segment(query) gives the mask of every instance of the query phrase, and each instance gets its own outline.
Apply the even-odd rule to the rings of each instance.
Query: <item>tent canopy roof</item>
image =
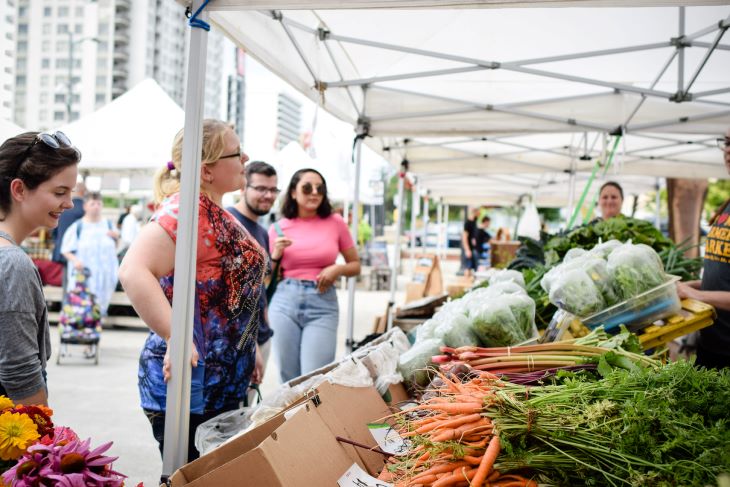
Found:
[[[21,127],[10,121],[4,119],[0,119],[0,144],[9,138],[13,137],[22,133],[26,132],[27,130]]]
[[[154,80],[148,79],[141,82],[125,93],[100,109],[85,117],[60,128],[82,152],[82,159],[79,169],[87,169],[96,172],[120,172],[141,171],[149,173],[163,166],[170,158],[170,146],[175,135],[184,125],[184,112]]]
[[[462,8],[418,9],[422,7],[545,6],[540,2],[451,2],[378,0],[347,2],[347,7],[375,7],[363,10],[323,10],[255,11],[250,8],[303,8],[303,2],[249,2],[222,0],[211,9],[210,18],[226,34],[274,72],[336,116],[372,136],[367,143],[375,149],[390,148],[385,154],[395,165],[407,158],[414,173],[475,175],[548,173],[558,175],[572,168],[579,172],[591,169],[601,148],[580,147],[600,133],[626,133],[620,146],[622,175],[727,178],[727,173],[712,139],[730,127],[730,73],[727,69],[730,45],[720,42],[730,23],[729,7],[516,9]],[[342,2],[320,0],[306,5],[342,9]],[[483,196],[501,184],[483,180]],[[546,5],[585,6],[586,2],[550,2]],[[470,139],[474,141],[436,146],[440,141]],[[588,5],[613,6],[627,3],[594,1]],[[443,191],[443,197],[452,200],[464,193]],[[586,164],[574,158],[586,154],[594,159]],[[436,190],[437,177],[424,186]],[[682,23],[682,49],[676,49]],[[508,146],[510,140],[523,147]]]

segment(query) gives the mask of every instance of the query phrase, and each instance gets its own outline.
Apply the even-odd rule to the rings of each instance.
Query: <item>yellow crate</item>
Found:
[[[712,325],[716,317],[716,313],[714,307],[705,303],[696,300],[688,299],[682,300],[682,309],[680,313],[665,320],[663,324],[659,325],[652,325],[642,330],[639,339],[644,349],[652,349],[662,345],[666,344],[679,337]]]

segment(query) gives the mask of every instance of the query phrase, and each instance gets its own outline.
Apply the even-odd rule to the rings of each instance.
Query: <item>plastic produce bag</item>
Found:
[[[583,257],[587,252],[587,251],[581,248],[573,248],[569,250],[568,250],[563,259],[563,262],[566,263],[571,261],[577,258]]]
[[[611,252],[617,248],[622,247],[623,243],[619,241],[614,239],[599,244],[593,247],[589,252],[589,254],[599,257],[603,259],[607,259]]]
[[[525,283],[524,278],[521,272],[513,270],[502,270],[493,274],[489,279],[489,287],[501,282],[513,282],[519,285],[524,289],[525,287]]]
[[[416,343],[422,342],[422,341],[434,338],[436,329],[441,323],[441,319],[438,315],[440,314],[438,313],[416,328]]]
[[[516,320],[518,327],[525,337],[523,341],[532,338],[537,337],[538,333],[535,323],[535,312],[536,306],[534,300],[525,294],[511,294],[502,296],[501,302],[508,306]]]
[[[613,284],[616,295],[621,300],[626,300],[664,283],[666,278],[661,260],[652,248],[642,244],[634,245],[629,242],[617,248],[608,256],[607,265],[608,272],[613,276]]]
[[[549,293],[549,301],[560,308],[580,317],[588,316],[605,309],[606,303],[601,292],[594,282],[584,269],[577,268],[567,270],[563,269],[558,271],[551,282]]]
[[[470,318],[473,329],[483,346],[492,347],[511,346],[526,340],[528,338],[520,326],[510,307],[504,302],[495,300],[480,306],[473,310],[470,314]]]
[[[504,282],[499,282],[487,288],[485,294],[485,298],[492,299],[496,298],[504,294],[526,294],[525,289],[517,283],[513,281],[502,281]]]
[[[249,428],[252,424],[251,417],[255,409],[251,407],[246,407],[225,412],[199,425],[195,433],[195,446],[202,455],[203,455],[216,448],[227,441],[231,438]]]
[[[517,236],[522,236],[531,238],[535,240],[540,240],[541,221],[536,206],[533,201],[529,201],[524,207],[524,211],[519,221],[517,229]]]
[[[445,321],[437,327],[436,335],[443,338],[444,344],[447,346],[457,348],[463,346],[475,346],[479,343],[476,335],[472,329],[470,321],[462,314],[457,314],[452,316],[449,320]]]
[[[398,366],[398,370],[407,382],[421,386],[426,386],[429,382],[429,374],[427,369],[435,367],[431,360],[432,357],[441,353],[440,347],[444,345],[442,339],[432,338],[418,342],[412,346],[410,350],[401,355]]]

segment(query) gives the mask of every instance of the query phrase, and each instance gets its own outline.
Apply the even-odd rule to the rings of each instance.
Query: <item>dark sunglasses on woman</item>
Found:
[[[308,182],[302,185],[302,192],[306,195],[310,195],[316,190],[317,194],[324,196],[326,193],[326,189],[324,184],[319,184],[315,186]]]

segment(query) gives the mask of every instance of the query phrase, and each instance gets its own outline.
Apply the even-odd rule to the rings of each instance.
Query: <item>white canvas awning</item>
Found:
[[[390,7],[376,10],[250,10],[265,3],[268,8],[304,6],[298,2],[245,2],[228,0],[209,6],[212,21],[259,61],[333,114],[355,126],[364,124],[372,137],[367,142],[397,164],[407,158],[413,173],[435,175],[424,179],[424,186],[437,192],[437,174],[472,176],[548,173],[547,180],[557,181],[564,171],[590,171],[602,147],[585,147],[584,136],[591,143],[598,133],[622,133],[620,175],[691,177],[728,177],[712,139],[730,126],[730,42],[722,38],[730,23],[730,7],[647,8],[489,9],[396,9],[391,7],[431,7],[435,2],[366,1],[349,3],[345,7]],[[458,2],[461,7],[509,6],[510,2]],[[464,197],[464,192],[450,193],[444,190],[442,196],[451,202]],[[313,2],[320,8],[343,8],[341,2]],[[594,6],[616,6],[615,2],[589,2]],[[484,180],[482,197],[494,184]],[[585,2],[551,2],[573,7]],[[589,156],[592,160],[575,162],[575,156]],[[523,2],[519,5],[542,6],[541,2]]]
[[[136,172],[153,173],[171,159],[170,149],[175,134],[182,129],[184,122],[184,112],[154,80],[148,79],[141,82],[119,97],[95,112],[60,128],[82,152],[82,160],[79,167],[96,173],[108,172],[123,173]]]

